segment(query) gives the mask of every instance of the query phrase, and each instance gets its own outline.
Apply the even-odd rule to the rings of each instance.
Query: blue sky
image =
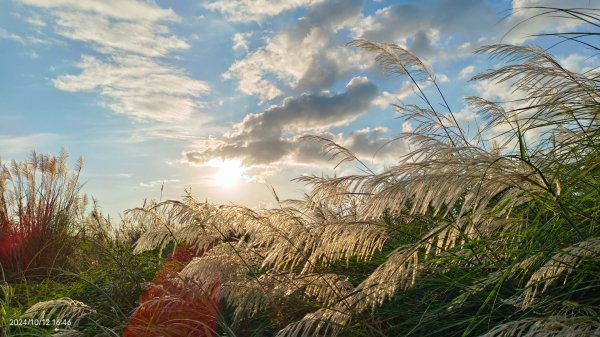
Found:
[[[279,0],[147,1],[129,0],[0,0],[0,155],[3,161],[25,159],[31,151],[57,153],[65,147],[74,161],[80,155],[86,160],[83,172],[84,191],[98,199],[102,207],[113,215],[142,203],[145,198],[158,198],[164,182],[163,199],[180,197],[186,188],[201,199],[254,206],[270,205],[274,200],[269,186],[273,186],[282,197],[299,197],[307,187],[289,180],[304,174],[333,174],[335,163],[328,162],[317,144],[302,142],[297,138],[307,133],[329,137],[350,148],[377,171],[391,165],[409,147],[401,141],[389,142],[401,132],[414,126],[400,120],[391,103],[419,103],[405,79],[383,74],[371,54],[346,45],[356,38],[395,43],[410,49],[431,67],[453,110],[465,124],[477,118],[462,101],[463,96],[477,95],[496,100],[508,100],[511,94],[507,84],[467,82],[472,76],[496,65],[484,55],[472,55],[478,46],[495,43],[549,43],[530,36],[536,33],[574,29],[576,22],[545,17],[523,21],[537,12],[519,9],[528,6],[600,7],[599,1],[543,1],[539,0],[487,1],[453,0],[441,1]],[[598,65],[596,57],[589,51],[564,45],[551,49],[566,68],[579,71]],[[335,174],[342,174],[353,168],[338,166]]]

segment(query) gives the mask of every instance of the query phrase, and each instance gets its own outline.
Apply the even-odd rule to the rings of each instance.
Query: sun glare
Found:
[[[222,187],[230,188],[236,186],[242,181],[244,172],[244,167],[242,166],[240,161],[221,161],[217,162],[212,162],[217,171],[213,176],[213,181],[215,185]]]

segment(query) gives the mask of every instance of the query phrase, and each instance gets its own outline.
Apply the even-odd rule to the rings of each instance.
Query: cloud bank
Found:
[[[372,101],[378,96],[378,88],[365,78],[357,77],[348,82],[345,92],[339,93],[304,94],[298,97],[284,99],[282,104],[270,108],[261,113],[249,114],[239,123],[234,126],[233,131],[203,150],[184,152],[184,161],[200,165],[214,159],[241,159],[246,166],[276,163],[287,160],[308,159],[303,152],[307,146],[299,148],[298,135],[307,132],[323,132],[337,126],[347,125],[368,111]]]

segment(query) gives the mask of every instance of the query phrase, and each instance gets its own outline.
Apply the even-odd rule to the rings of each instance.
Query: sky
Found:
[[[537,10],[523,9],[532,6],[600,8],[599,0],[496,0],[394,1],[378,0],[214,0],[210,1],[154,0],[0,0],[0,157],[3,162],[26,159],[32,151],[57,154],[66,148],[73,164],[80,155],[85,161],[82,173],[83,191],[97,199],[102,209],[114,216],[126,209],[142,205],[144,199],[178,199],[188,190],[201,200],[266,208],[274,204],[273,187],[281,198],[299,198],[309,187],[292,179],[305,174],[328,175],[349,173],[356,167],[338,166],[323,153],[319,144],[299,139],[306,134],[325,136],[350,149],[378,173],[393,164],[410,146],[396,139],[399,133],[415,128],[394,109],[393,104],[421,103],[406,78],[384,74],[371,53],[347,45],[356,38],[396,44],[412,51],[429,66],[460,122],[468,123],[476,118],[462,98],[474,95],[493,100],[510,100],[511,91],[507,84],[469,81],[475,74],[500,65],[487,56],[472,54],[480,46],[497,43],[550,45],[534,34],[574,29],[578,22],[535,15]],[[564,44],[550,50],[567,69],[581,71],[599,64],[593,52]]]

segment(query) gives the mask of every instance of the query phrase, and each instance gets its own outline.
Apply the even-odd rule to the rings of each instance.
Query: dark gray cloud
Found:
[[[242,159],[246,165],[266,164],[276,162],[298,151],[296,147],[298,143],[297,135],[303,132],[321,132],[336,126],[347,125],[361,115],[368,111],[369,107],[378,94],[378,88],[365,78],[354,78],[347,86],[345,92],[334,94],[329,93],[313,94],[304,94],[298,97],[285,99],[281,105],[272,107],[261,113],[247,115],[241,122],[234,126],[234,132],[220,139],[218,144],[202,151],[193,151],[184,153],[184,160],[199,164],[215,159]]]
[[[380,127],[357,130],[345,135],[341,134],[336,135],[329,133],[318,134],[320,136],[332,140],[349,150],[356,156],[361,159],[369,161],[376,164],[386,164],[395,163],[401,155],[407,153],[407,146],[403,141],[395,139],[396,137],[388,133],[388,129]],[[293,159],[297,162],[308,164],[323,164],[327,161],[331,161],[336,164],[341,158],[332,158],[333,152],[329,153],[323,152],[322,143],[308,140],[300,141],[296,139],[292,154]]]
[[[281,105],[270,108],[261,113],[247,115],[242,122],[236,125],[235,138],[239,140],[263,138],[279,137],[283,131],[288,130],[299,131],[324,129],[347,124],[368,110],[371,103],[378,93],[377,87],[366,79],[356,77],[348,84],[346,92],[338,94],[303,94],[298,97],[285,99]]]
[[[317,91],[323,88],[327,88],[333,85],[337,79],[340,73],[340,70],[337,64],[332,60],[322,57],[315,57],[306,71],[299,80],[295,88],[298,90],[313,92]]]
[[[391,139],[387,134],[387,129],[382,127],[357,130],[351,133],[344,141],[344,145],[353,151],[356,156],[367,158],[377,157],[383,161],[387,161],[387,157],[399,155],[401,153],[406,153],[406,145],[403,141]]]
[[[499,7],[491,0],[423,0],[397,4],[378,10],[374,15],[365,17],[361,21],[353,30],[358,37],[373,41],[397,43],[407,47],[419,57],[432,58],[446,58],[469,54],[478,46],[495,43],[522,43],[536,34],[542,32],[553,32],[571,29],[582,22],[575,20],[556,20],[556,15],[538,15],[547,10],[530,8],[538,6],[557,8],[586,8],[599,9],[600,2],[585,0],[514,0],[510,3],[506,3],[506,8]]]
[[[291,152],[293,146],[292,142],[283,139],[275,138],[269,139],[258,139],[245,142],[238,142],[232,141],[230,142],[226,139],[219,145],[212,148],[200,151],[195,151],[183,152],[183,161],[194,164],[203,164],[215,159],[231,160],[232,159],[242,159],[245,165],[250,166],[252,165],[272,163],[278,161]]]
[[[478,37],[486,37],[500,28],[497,23],[501,18],[500,14],[486,1],[476,0],[446,0],[442,1],[427,0],[423,1],[398,4],[379,10],[375,15],[365,18],[354,31],[362,38],[374,41],[406,44],[417,56],[426,57],[439,52],[439,48],[434,47],[440,43],[444,47],[446,39],[459,37],[466,42],[475,42]]]

